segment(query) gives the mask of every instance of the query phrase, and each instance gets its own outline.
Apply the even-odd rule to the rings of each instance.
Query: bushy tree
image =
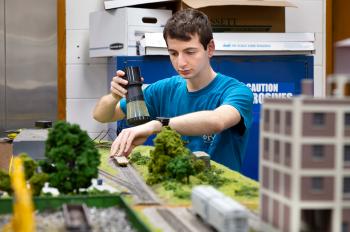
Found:
[[[31,158],[27,153],[22,153],[18,155],[21,159],[23,163],[25,174],[25,179],[28,180],[32,177],[35,172],[37,167],[38,167],[38,163]]]
[[[10,196],[12,193],[11,182],[9,174],[5,171],[1,169],[0,170],[0,190],[1,190],[8,193]]]
[[[35,173],[29,180],[30,185],[32,192],[33,195],[35,196],[39,196],[44,185],[48,180],[49,178],[48,174],[44,173]]]
[[[57,188],[60,192],[65,194],[74,192],[79,193],[79,188],[88,188],[91,184],[91,179],[97,177],[98,173],[98,167],[100,163],[100,155],[94,145],[93,141],[91,140],[86,132],[80,129],[79,125],[75,124],[71,124],[63,121],[58,121],[49,132],[47,141],[46,142],[45,153],[46,159],[40,164],[44,172],[48,173],[50,186]]]
[[[147,184],[153,184],[158,183],[169,178],[183,179],[188,173],[192,172],[185,169],[188,168],[192,169],[191,164],[187,162],[185,157],[190,157],[191,151],[184,146],[184,143],[181,138],[180,134],[173,130],[169,127],[164,127],[160,133],[156,137],[153,141],[154,141],[155,148],[150,153],[150,161],[148,164],[149,175],[147,179]]]
[[[29,183],[32,190],[32,194],[35,196],[41,195],[40,194],[45,182],[47,182],[48,179],[47,174],[43,173],[37,173],[36,170],[38,166],[38,163],[34,160],[27,154],[22,152],[19,156],[23,163],[25,178]],[[8,173],[2,170],[0,170],[0,190],[6,191],[9,195],[12,195],[13,191],[12,190],[10,177]]]
[[[138,165],[145,165],[149,162],[150,158],[146,156],[144,156],[140,153],[142,152],[134,152],[136,153],[132,153],[130,159],[128,160],[132,163],[134,163]]]
[[[188,185],[189,183],[189,176],[195,174],[195,170],[193,164],[194,164],[192,159],[190,155],[179,155],[172,159],[167,165],[167,170],[171,177],[179,181],[183,181],[186,177],[186,181]]]

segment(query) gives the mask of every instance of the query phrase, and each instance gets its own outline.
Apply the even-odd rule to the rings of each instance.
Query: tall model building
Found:
[[[313,232],[350,232],[350,87],[350,77],[330,79],[328,86],[334,95],[323,98],[314,98],[310,96],[303,95],[289,99],[265,99],[262,109],[260,145],[260,174],[261,180],[260,203],[260,213],[263,230],[271,232],[275,231],[292,232],[308,231]]]

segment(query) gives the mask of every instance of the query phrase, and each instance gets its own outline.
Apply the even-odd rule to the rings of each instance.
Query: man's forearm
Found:
[[[170,119],[169,126],[178,132],[183,135],[194,135],[213,134],[218,133],[226,129],[235,125],[239,122],[241,118],[239,112],[234,108],[230,106],[225,106],[220,109],[209,111],[201,111],[188,114],[176,117]]]
[[[119,120],[125,117],[125,116],[121,110],[117,108],[117,104],[118,104],[121,98],[122,97],[116,96],[111,95],[113,94],[109,94],[102,97],[97,104],[94,109],[93,114],[94,119],[100,122],[110,122],[114,121]]]

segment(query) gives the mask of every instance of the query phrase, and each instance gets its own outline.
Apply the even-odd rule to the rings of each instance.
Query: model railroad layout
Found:
[[[193,232],[198,230],[193,230],[188,227],[183,221],[184,220],[174,213],[163,206],[162,205],[159,199],[149,186],[147,186],[143,180],[131,164],[126,164],[119,165],[118,162],[111,162],[110,164],[114,166],[118,171],[118,175],[114,176],[102,170],[99,170],[99,175],[104,179],[106,179],[129,190],[132,195],[133,195],[135,200],[135,204],[140,205],[148,205],[157,207],[155,210],[169,226],[174,231]]]
[[[199,231],[213,231],[212,227],[200,220],[195,216],[197,213],[183,207],[175,208],[167,208],[165,204],[164,206],[159,199],[149,186],[144,181],[142,178],[130,163],[120,162],[120,158],[119,160],[109,163],[118,170],[118,174],[114,176],[102,170],[99,170],[100,177],[108,180],[127,189],[133,196],[135,201],[135,205],[147,205],[151,207],[147,210],[151,210],[153,215],[158,215],[159,220],[155,220],[157,224],[161,219],[172,231],[195,232],[199,232],[198,228],[202,229]],[[248,220],[250,221],[249,224],[256,223],[256,218],[249,214]],[[245,229],[236,231],[247,231]]]

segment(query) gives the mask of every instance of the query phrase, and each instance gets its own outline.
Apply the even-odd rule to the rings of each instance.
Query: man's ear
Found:
[[[207,48],[209,58],[211,58],[213,56],[215,49],[215,44],[213,39],[208,43]]]

